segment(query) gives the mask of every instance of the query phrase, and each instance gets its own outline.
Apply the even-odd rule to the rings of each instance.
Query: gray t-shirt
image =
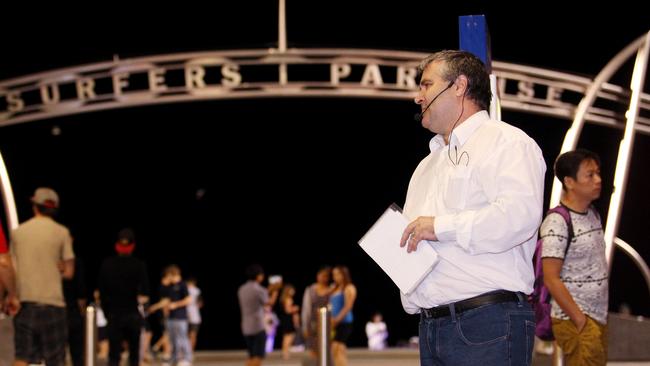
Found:
[[[589,209],[586,214],[570,211],[574,233],[574,237],[565,258],[564,254],[567,243],[568,228],[564,219],[560,214],[552,213],[545,218],[540,229],[540,235],[543,240],[542,253],[542,258],[549,257],[564,259],[560,277],[576,303],[583,312],[602,324],[607,324],[608,300],[608,270],[605,253],[605,243],[602,226],[599,218],[593,209]],[[570,319],[553,299],[551,317],[559,319]]]
[[[19,299],[23,302],[33,302],[62,307],[66,306],[62,290],[62,277],[58,265],[59,261],[74,259],[74,255],[72,247],[72,239],[67,228],[47,216],[37,216],[22,224],[11,233],[11,250],[16,259],[17,285]]]
[[[249,280],[238,289],[238,296],[241,314],[241,327],[243,335],[248,336],[257,334],[265,329],[264,324],[264,306],[268,301],[269,298],[268,291],[257,282],[252,280]]]

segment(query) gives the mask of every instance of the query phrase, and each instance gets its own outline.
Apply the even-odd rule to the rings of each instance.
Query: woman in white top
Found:
[[[188,325],[188,333],[192,350],[195,350],[198,333],[201,322],[201,318],[200,309],[203,305],[201,294],[201,290],[196,285],[196,279],[191,277],[186,280],[188,291],[192,301],[187,305]]]

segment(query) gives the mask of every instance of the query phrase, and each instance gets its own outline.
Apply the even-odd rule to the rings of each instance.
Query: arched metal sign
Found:
[[[87,112],[144,105],[215,99],[279,97],[357,97],[413,100],[416,86],[416,66],[427,54],[411,52],[356,49],[289,49],[282,52],[276,49],[262,49],[174,54],[110,61],[44,72],[0,82],[0,126]],[[579,102],[593,82],[590,78],[528,66],[495,61],[492,70],[497,75],[499,95],[503,109],[547,115],[572,120]],[[586,121],[622,128],[626,117],[621,112],[629,100],[629,89],[604,82],[597,96],[608,101],[609,108],[589,107],[586,116]],[[642,115],[638,117],[637,131],[650,135],[650,119]],[[641,110],[650,111],[650,94],[641,94]]]

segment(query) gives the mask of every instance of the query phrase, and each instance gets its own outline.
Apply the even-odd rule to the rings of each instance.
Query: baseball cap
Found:
[[[133,230],[129,228],[123,228],[118,234],[118,242],[126,244],[129,244],[135,242],[135,236]]]
[[[53,189],[45,187],[41,187],[36,189],[32,198],[31,199],[34,204],[41,205],[50,208],[58,208],[59,204],[59,198],[57,193]]]

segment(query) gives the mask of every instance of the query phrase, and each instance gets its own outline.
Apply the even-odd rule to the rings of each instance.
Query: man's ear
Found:
[[[564,179],[564,184],[567,188],[567,190],[572,190],[576,182],[577,181],[573,178],[569,176],[566,176]]]
[[[456,96],[460,97],[464,94],[466,94],[469,86],[469,81],[467,77],[467,76],[460,74],[456,79],[454,83],[455,85],[454,91],[455,91]]]

